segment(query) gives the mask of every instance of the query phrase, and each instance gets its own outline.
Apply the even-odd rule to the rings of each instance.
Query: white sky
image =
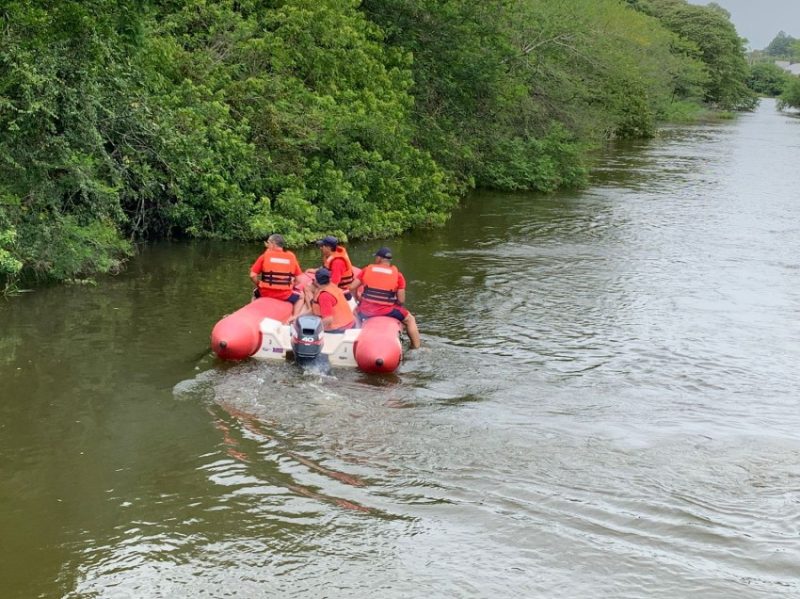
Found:
[[[800,38],[800,0],[714,0],[731,14],[731,19],[741,37],[747,38],[751,49],[764,49],[781,30],[796,38]],[[693,4],[709,5],[710,0],[688,0]]]

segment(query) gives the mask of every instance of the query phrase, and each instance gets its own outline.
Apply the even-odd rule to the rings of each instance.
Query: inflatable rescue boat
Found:
[[[402,345],[400,339],[402,324],[394,318],[383,316],[369,318],[358,328],[349,329],[342,333],[324,332],[320,317],[312,315],[301,315],[291,325],[287,323],[291,315],[292,307],[290,303],[271,298],[258,298],[222,319],[216,324],[211,333],[211,348],[221,358],[227,360],[243,360],[251,357],[260,360],[283,360],[291,356],[298,360],[312,360],[321,356],[326,357],[332,366],[356,367],[365,372],[378,373],[394,372],[402,358]],[[310,277],[306,274],[297,278],[300,289],[310,281]]]

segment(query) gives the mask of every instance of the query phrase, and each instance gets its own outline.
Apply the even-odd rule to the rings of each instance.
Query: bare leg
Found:
[[[410,345],[411,349],[418,349],[421,345],[420,337],[415,318],[411,313],[404,320],[405,327],[410,340]]]
[[[312,314],[311,304],[313,299],[313,291],[309,286],[303,289],[303,295],[302,299],[297,302],[295,307],[297,311],[296,315]]]
[[[305,304],[304,300],[302,297],[296,301],[293,305],[292,314],[292,320],[296,319],[301,313],[304,308]]]

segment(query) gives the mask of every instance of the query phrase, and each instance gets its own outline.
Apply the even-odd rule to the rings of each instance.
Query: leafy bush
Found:
[[[19,259],[15,257],[14,248],[16,237],[16,230],[11,227],[6,229],[0,229],[0,288],[5,292],[12,290],[15,284],[17,276],[22,268],[23,263]]]
[[[800,77],[791,77],[789,82],[778,100],[777,106],[779,110],[784,110],[787,108],[800,108]]]
[[[747,108],[755,97],[745,87],[741,41],[721,9],[686,5],[685,0],[521,0],[517,1],[417,0],[207,0],[134,3],[109,0],[6,0],[0,8],[0,276],[7,287],[24,274],[65,280],[119,270],[136,239],[172,237],[248,238],[278,230],[296,245],[331,232],[345,239],[393,235],[414,227],[441,225],[457,201],[457,196],[474,185],[547,191],[585,183],[588,149],[611,137],[653,136],[657,120],[679,114],[700,97],[721,108]]]
[[[760,95],[772,97],[779,96],[784,90],[790,79],[790,75],[785,71],[773,63],[766,62],[762,62],[752,65],[747,81],[748,86],[756,93]]]

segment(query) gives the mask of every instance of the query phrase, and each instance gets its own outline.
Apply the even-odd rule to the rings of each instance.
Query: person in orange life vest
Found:
[[[327,268],[321,267],[315,273],[312,285],[312,297],[310,301],[310,309],[313,314],[321,317],[324,330],[329,333],[341,333],[355,326],[355,319],[342,290],[332,282],[331,273]]]
[[[352,264],[345,248],[339,244],[338,239],[333,236],[327,236],[322,239],[317,241],[316,244],[320,248],[324,267],[331,271],[331,282],[337,285],[345,294],[346,299],[349,301],[351,298],[350,286],[354,279]]]
[[[250,278],[255,286],[254,297],[269,297],[293,303],[293,315],[298,314],[303,306],[301,295],[293,289],[294,279],[303,273],[294,254],[286,249],[283,236],[276,234],[272,234],[264,240],[266,250],[252,265],[250,271]]]
[[[420,336],[414,316],[404,307],[406,282],[404,277],[397,268],[391,264],[392,256],[390,249],[382,246],[375,254],[374,263],[365,267],[351,285],[351,290],[360,298],[357,314],[360,318],[365,319],[374,316],[389,316],[395,318],[404,324],[410,340],[411,348],[416,350],[421,344]]]

